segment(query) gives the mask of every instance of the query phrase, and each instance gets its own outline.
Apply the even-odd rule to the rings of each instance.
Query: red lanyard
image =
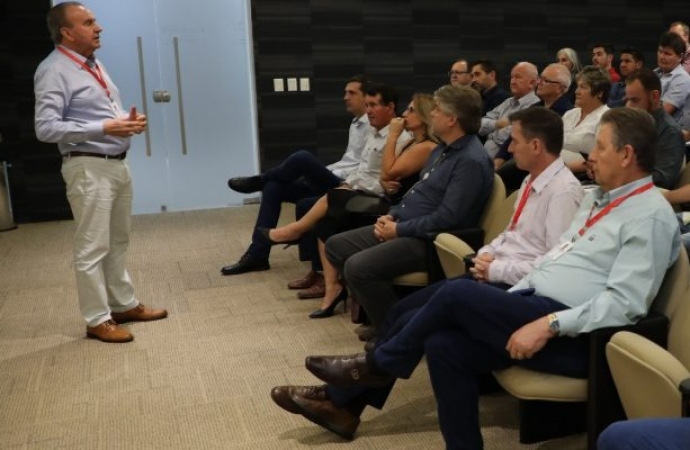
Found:
[[[62,53],[74,61],[91,74],[103,88],[108,98],[112,100],[110,94],[110,92],[104,79],[101,71],[99,66],[94,62],[95,67],[98,73],[94,72],[84,61],[82,61],[60,46],[57,46],[57,49]]]
[[[521,197],[516,210],[511,221],[509,229],[510,231],[514,230],[525,205],[530,194],[533,180],[531,179],[526,185]]]
[[[583,227],[577,232],[581,237],[588,229],[605,216],[614,208],[618,206],[629,198],[644,192],[648,190],[654,186],[653,182],[650,182],[625,195],[614,200],[593,217],[592,216],[594,209],[594,204],[590,212],[589,217]]]

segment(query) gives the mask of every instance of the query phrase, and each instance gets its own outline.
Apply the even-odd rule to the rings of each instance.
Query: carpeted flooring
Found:
[[[443,449],[433,398],[424,362],[410,380],[398,382],[384,410],[366,409],[355,440],[349,443],[300,417],[279,409],[269,397],[271,387],[281,384],[318,384],[317,380],[302,367],[305,355],[358,352],[362,347],[347,313],[323,320],[311,320],[306,316],[319,305],[319,300],[297,300],[294,292],[286,289],[286,281],[302,276],[308,267],[297,260],[297,249],[274,248],[270,271],[227,277],[221,276],[218,268],[237,259],[247,247],[257,206],[134,217],[128,266],[141,302],[170,310],[170,317],[164,321],[126,325],[136,336],[130,344],[106,344],[85,338],[84,325],[78,311],[71,261],[72,221],[28,224],[0,235],[0,449],[205,449],[247,450],[334,449]],[[517,403],[505,393],[483,397],[480,405],[486,450],[531,449],[575,450],[586,447],[583,434],[533,445],[518,444]]]

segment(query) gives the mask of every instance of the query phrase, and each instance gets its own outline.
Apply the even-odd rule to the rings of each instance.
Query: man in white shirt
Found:
[[[666,32],[661,37],[659,41],[657,55],[657,62],[658,66],[654,71],[660,79],[662,88],[661,99],[663,106],[667,113],[673,117],[679,124],[683,118],[683,109],[690,96],[690,76],[682,67],[681,62],[686,50],[686,45],[682,38],[677,34],[672,32]]]
[[[540,101],[534,91],[538,80],[538,70],[531,62],[520,62],[511,69],[510,89],[512,96],[484,116],[481,122],[481,127],[478,134],[486,138],[484,147],[491,158],[495,157],[504,141],[510,136],[510,126],[508,116],[514,112],[532,106]]]
[[[370,129],[365,110],[365,93],[369,84],[364,76],[354,76],[347,81],[343,98],[346,108],[354,117],[349,130],[348,146],[342,160],[326,167],[310,152],[303,150],[292,154],[280,165],[257,176],[233,178],[228,181],[229,187],[238,192],[245,193],[262,192],[262,198],[252,237],[252,243],[239,261],[221,269],[222,275],[232,275],[271,269],[268,261],[271,245],[256,228],[274,228],[277,224],[283,202],[296,203],[296,214],[298,218],[309,210],[314,201],[330,189],[339,185],[359,166],[367,135]],[[319,261],[316,245],[316,238],[312,235],[302,237],[300,244],[300,255],[302,259]],[[315,267],[302,279],[288,284],[290,288],[306,289],[321,281],[320,267]]]

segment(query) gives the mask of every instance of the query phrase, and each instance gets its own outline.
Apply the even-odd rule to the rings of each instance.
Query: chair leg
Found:
[[[586,402],[557,402],[530,400],[519,400],[520,432],[520,442],[524,444],[539,442],[555,438],[583,432],[586,430]]]

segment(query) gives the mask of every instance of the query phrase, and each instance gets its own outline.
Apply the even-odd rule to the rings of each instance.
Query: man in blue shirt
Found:
[[[156,320],[167,316],[167,310],[144,307],[134,296],[134,290],[125,266],[131,218],[132,186],[129,169],[125,159],[132,135],[141,133],[146,128],[146,118],[133,108],[128,112],[123,109],[119,91],[94,53],[100,46],[100,27],[91,11],[78,2],[66,2],[54,6],[48,13],[48,27],[56,48],[38,67],[35,74],[35,128],[38,139],[44,142],[56,143],[63,157],[62,174],[66,184],[68,198],[77,228],[74,237],[74,263],[80,309],[87,325],[86,336],[106,342],[127,342],[133,340],[133,334],[118,325],[125,322]]]
[[[508,292],[463,278],[447,282],[407,323],[369,353],[349,356],[313,356],[306,359],[306,368],[329,385],[325,387],[278,387],[271,394],[280,406],[338,434],[351,438],[359,424],[359,416],[366,405],[382,407],[395,379],[408,377],[425,355],[437,404],[440,427],[448,449],[481,450],[483,446],[479,423],[477,375],[518,365],[531,369],[573,377],[587,377],[588,342],[574,337],[600,328],[632,324],[644,317],[661,284],[666,271],[678,257],[680,243],[677,223],[671,208],[654,186],[650,175],[654,162],[655,125],[649,113],[638,109],[614,108],[603,115],[595,147],[590,156],[598,187],[582,203],[570,227],[562,236],[559,244],[537,261],[535,268]]]

